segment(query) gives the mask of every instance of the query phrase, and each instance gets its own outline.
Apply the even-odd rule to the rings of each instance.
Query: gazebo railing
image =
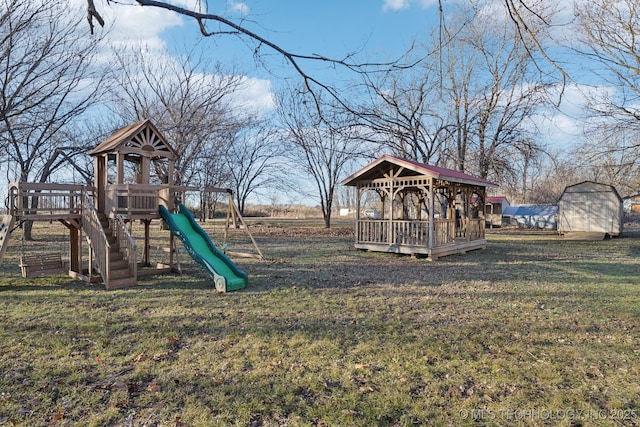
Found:
[[[407,220],[393,220],[393,233],[392,243],[401,245],[428,246],[429,240],[429,221]]]
[[[436,219],[434,222],[434,236],[433,243],[434,247],[446,245],[451,244],[455,242],[456,230],[456,219]]]
[[[485,238],[485,218],[480,218],[478,219],[468,219],[468,225],[467,229],[469,234],[469,240],[479,240]]]
[[[362,219],[358,222],[356,238],[357,243],[364,243],[429,247],[429,221],[409,220],[380,220]],[[484,239],[484,219],[478,219],[464,220],[457,226],[455,219],[434,219],[433,248],[454,244],[458,241],[477,240]]]
[[[360,243],[389,243],[389,235],[388,231],[390,225],[388,220],[360,220],[358,223],[356,240]]]

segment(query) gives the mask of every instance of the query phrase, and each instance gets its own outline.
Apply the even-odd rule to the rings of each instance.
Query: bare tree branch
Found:
[[[303,80],[305,88],[312,96],[318,110],[321,111],[317,88],[326,92],[344,108],[355,114],[338,89],[321,81],[305,71],[302,65],[302,61],[316,61],[343,67],[359,74],[365,74],[378,71],[380,68],[399,70],[413,67],[420,60],[409,63],[401,63],[403,56],[393,61],[377,63],[373,62],[359,63],[350,61],[354,57],[353,53],[347,54],[341,59],[337,59],[318,54],[306,55],[292,52],[275,43],[242,25],[236,23],[220,15],[192,10],[162,1],[150,0],[134,0],[143,7],[153,7],[163,9],[192,18],[196,21],[203,36],[208,37],[219,35],[235,35],[249,38],[257,43],[254,52],[254,56],[258,56],[261,49],[264,45],[283,57]],[[208,31],[207,22],[216,22],[227,28],[214,31]],[[102,19],[93,6],[93,0],[88,0],[90,13],[95,17]]]
[[[104,27],[104,20],[97,11],[94,4],[94,0],[87,0],[88,4],[87,11],[87,19],[89,23],[91,35],[95,34],[94,33],[94,29],[93,18],[97,21],[101,27]]]

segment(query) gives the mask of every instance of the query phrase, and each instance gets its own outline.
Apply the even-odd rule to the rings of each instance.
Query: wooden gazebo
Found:
[[[447,255],[486,248],[484,210],[487,187],[496,187],[495,183],[454,170],[424,164],[387,155],[384,155],[342,181],[343,185],[357,187],[357,199],[355,245],[356,249],[426,256],[432,259]]]

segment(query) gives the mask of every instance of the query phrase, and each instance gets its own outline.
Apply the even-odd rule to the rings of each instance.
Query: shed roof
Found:
[[[519,205],[517,206],[511,206],[505,209],[503,213],[504,216],[535,216],[539,217],[544,216],[555,216],[558,210],[558,206],[554,205]]]
[[[390,155],[383,155],[342,181],[342,185],[355,186],[358,181],[375,179],[384,177],[389,170],[389,166],[394,165],[399,166],[405,169],[399,176],[425,175],[433,178],[445,180],[451,182],[483,186],[488,186],[497,187],[497,184],[456,170],[435,166],[429,165],[415,161],[398,158]]]
[[[566,186],[564,190],[559,199],[560,200],[568,193],[591,193],[612,192],[622,204],[622,199],[620,195],[614,186],[610,185],[587,180],[574,184]]]
[[[144,153],[155,158],[169,158],[174,159],[179,156],[149,119],[145,119],[123,127],[117,130],[90,152],[90,155],[95,156],[106,153],[120,151],[125,147]]]
[[[486,198],[486,203],[502,203],[506,201],[508,205],[509,203],[506,197],[507,196],[489,196],[487,197]]]

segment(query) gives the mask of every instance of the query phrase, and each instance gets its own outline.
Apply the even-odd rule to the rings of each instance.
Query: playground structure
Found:
[[[174,185],[174,163],[178,155],[149,120],[143,120],[118,130],[89,153],[94,159],[94,186],[70,184],[18,182],[9,185],[9,215],[0,216],[0,261],[7,248],[10,234],[18,225],[28,221],[60,221],[69,231],[69,259],[64,261],[59,253],[42,256],[22,255],[20,264],[24,278],[66,272],[72,277],[88,282],[102,281],[107,290],[137,285],[138,276],[181,271],[175,238],[180,238],[189,254],[210,273],[218,291],[236,290],[246,286],[247,277],[223,252],[214,246],[206,232],[196,223],[187,208],[180,203],[188,191],[201,191],[197,188]],[[151,264],[150,228],[152,221],[166,221],[169,231],[169,264]],[[229,194],[224,242],[225,246],[230,223],[242,223],[261,259],[262,255],[234,203],[230,189],[206,188],[205,192],[225,192]],[[131,230],[133,221],[140,221],[144,229],[144,244],[139,249]],[[82,253],[88,253],[85,267]],[[83,242],[90,246],[83,252]],[[177,214],[171,213],[176,209],[181,209]]]

